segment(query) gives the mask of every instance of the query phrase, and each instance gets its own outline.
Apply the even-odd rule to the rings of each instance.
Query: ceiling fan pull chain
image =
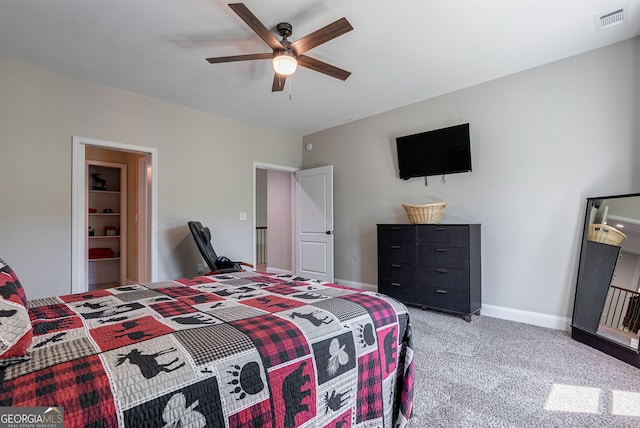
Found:
[[[293,76],[290,76],[289,81],[289,100],[292,100],[292,86]]]

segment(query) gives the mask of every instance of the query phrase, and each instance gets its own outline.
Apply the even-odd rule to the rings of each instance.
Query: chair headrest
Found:
[[[205,227],[200,230],[199,229],[199,234],[202,240],[206,243],[210,242],[211,238],[211,234],[209,228],[207,227]]]

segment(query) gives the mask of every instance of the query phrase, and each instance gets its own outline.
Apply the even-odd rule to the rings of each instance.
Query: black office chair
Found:
[[[225,257],[218,257],[211,243],[211,233],[208,227],[204,227],[199,221],[189,221],[188,225],[198,248],[201,254],[211,271],[208,275],[222,274],[225,273],[239,272],[244,270],[242,266],[253,268],[253,265],[245,262],[236,261],[232,261]]]

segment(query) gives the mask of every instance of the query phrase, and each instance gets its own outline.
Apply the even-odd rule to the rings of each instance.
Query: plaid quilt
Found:
[[[0,369],[0,406],[63,406],[66,427],[228,427],[259,428],[330,427],[405,427],[411,411],[414,375],[409,317],[405,306],[384,295],[291,276],[243,272],[135,285],[29,301],[29,312],[35,334],[29,360]]]

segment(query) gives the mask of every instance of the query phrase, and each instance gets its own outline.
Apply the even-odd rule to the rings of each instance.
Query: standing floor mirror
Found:
[[[640,367],[639,339],[640,317],[640,194],[630,194],[592,198],[587,198],[583,235],[572,322],[572,337],[577,340],[635,366]]]

